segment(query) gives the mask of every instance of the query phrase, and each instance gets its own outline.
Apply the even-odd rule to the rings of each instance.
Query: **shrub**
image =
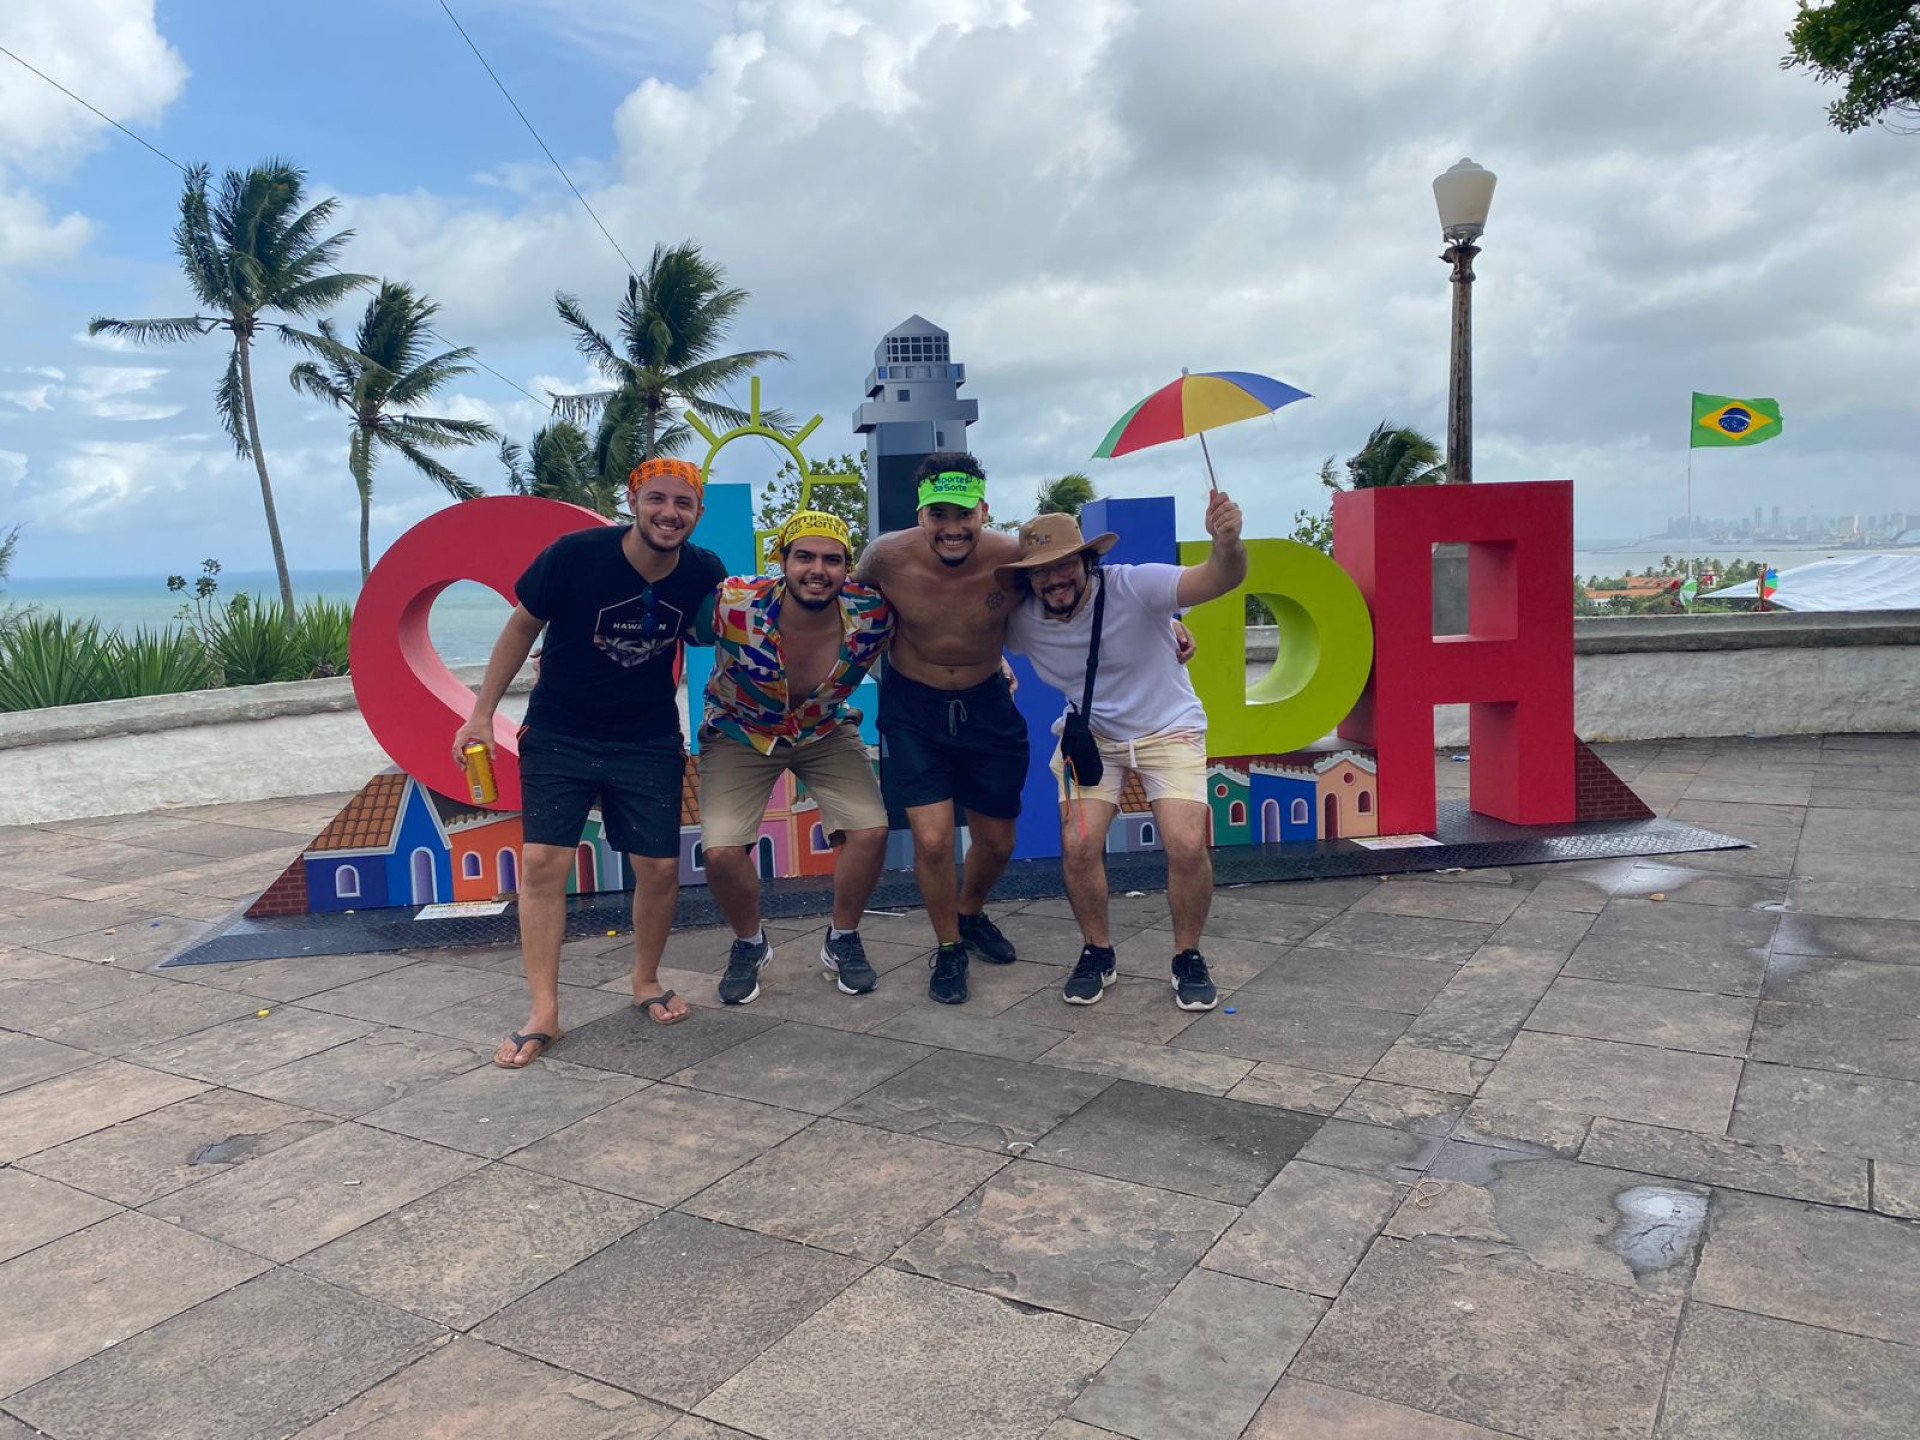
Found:
[[[0,710],[12,711],[83,703],[106,698],[104,676],[106,660],[98,621],[67,620],[56,614],[28,614],[0,640]]]
[[[119,698],[177,693],[209,688],[217,684],[219,676],[200,639],[183,629],[148,630],[143,627],[126,634],[111,631],[104,637],[103,654],[105,687],[113,692],[100,698]]]

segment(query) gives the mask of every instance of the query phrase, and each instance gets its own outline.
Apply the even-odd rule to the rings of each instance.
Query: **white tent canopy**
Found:
[[[1777,592],[1771,597],[1771,605],[1788,611],[1862,611],[1920,609],[1920,555],[1861,554],[1832,557],[1779,572]],[[1711,591],[1701,598],[1756,597],[1756,583],[1750,580]]]

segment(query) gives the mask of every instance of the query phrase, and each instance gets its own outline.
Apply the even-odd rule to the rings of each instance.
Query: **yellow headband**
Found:
[[[788,550],[796,540],[809,536],[836,540],[845,548],[850,565],[854,557],[850,531],[846,523],[837,517],[821,511],[803,510],[796,512],[773,537],[770,548],[770,558],[777,561],[784,559]]]

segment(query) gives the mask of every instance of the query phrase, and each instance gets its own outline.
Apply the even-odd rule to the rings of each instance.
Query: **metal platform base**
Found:
[[[1449,800],[1438,805],[1437,846],[1376,851],[1346,840],[1215,849],[1213,856],[1216,885],[1222,888],[1259,883],[1644,856],[1747,847],[1747,842],[1671,820],[1577,823],[1559,826],[1517,826],[1472,813],[1464,800]],[[164,967],[424,948],[460,948],[518,943],[517,918],[512,909],[498,916],[415,920],[416,907],[250,920],[242,906],[232,918],[165,961]],[[831,909],[831,883],[827,876],[763,881],[761,910],[766,918],[826,915]],[[566,934],[578,938],[631,929],[631,897],[623,891],[570,898]],[[1055,898],[1064,892],[1059,862],[1050,859],[1015,861],[993,892],[998,901]],[[1166,885],[1164,856],[1158,851],[1108,855],[1109,884],[1112,890],[1163,891]],[[916,881],[909,870],[885,873],[869,907],[876,909],[912,909],[920,904]],[[675,929],[720,924],[719,914],[704,886],[680,890]]]

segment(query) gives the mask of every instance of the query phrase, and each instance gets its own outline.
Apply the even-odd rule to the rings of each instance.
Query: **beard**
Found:
[[[824,610],[834,603],[838,596],[830,595],[824,598],[816,600],[809,599],[798,591],[789,586],[787,596],[806,610],[816,612]]]
[[[1064,602],[1058,603],[1043,597],[1042,604],[1047,614],[1054,616],[1066,616],[1071,614],[1080,602],[1081,595],[1076,593],[1068,597]]]
[[[687,540],[689,532],[681,531],[671,544],[664,544],[655,539],[649,527],[636,523],[634,528],[642,544],[657,553],[664,554],[672,553],[683,547]]]

